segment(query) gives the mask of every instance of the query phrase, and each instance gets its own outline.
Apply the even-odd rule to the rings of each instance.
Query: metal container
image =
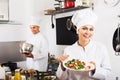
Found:
[[[49,76],[45,76],[43,80],[57,80],[56,76],[51,76],[53,75]]]
[[[64,4],[64,8],[70,8],[75,7],[75,0],[65,0]]]
[[[22,53],[31,53],[33,50],[33,45],[29,43],[23,43],[22,48]]]

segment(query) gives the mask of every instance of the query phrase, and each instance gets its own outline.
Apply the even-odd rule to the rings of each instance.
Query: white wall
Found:
[[[28,30],[25,28],[28,28],[24,25],[25,23],[27,12],[27,7],[26,6],[27,2],[24,1],[26,0],[9,0],[9,20],[14,22],[10,24],[0,24],[0,34],[1,38],[0,36],[0,42],[7,41],[16,41],[25,40],[27,37],[27,35],[25,35]]]
[[[120,56],[115,56],[115,53],[112,46],[112,41],[113,35],[115,31],[118,26],[118,23],[120,23],[120,18],[118,18],[118,15],[120,15],[120,7],[119,9],[120,4],[114,7],[109,6],[104,4],[103,1],[104,0],[99,0],[95,7],[95,10],[98,15],[99,19],[97,20],[99,20],[96,28],[95,38],[94,36],[95,39],[100,41],[102,42],[107,46],[110,57],[112,68],[114,77],[117,76],[119,76],[120,78],[120,69],[119,71],[120,65],[118,64],[120,60]]]
[[[25,40],[30,33],[28,27],[24,24],[28,18],[32,15],[41,15],[41,12],[46,9],[53,9],[54,1],[44,0],[10,0],[10,20],[17,21],[23,24],[21,25],[0,25],[0,41],[16,41]],[[120,4],[114,7],[111,7],[104,4],[103,0],[97,0],[96,2],[94,11],[96,12],[99,18],[95,33],[94,39],[103,42],[107,47],[109,52],[112,68],[113,72],[113,76],[114,78],[111,80],[115,80],[116,75],[120,77],[120,72],[119,67],[120,67],[119,63],[120,59],[120,56],[115,56],[114,53],[115,53],[112,46],[112,39],[115,29],[116,31],[117,26],[120,21],[117,16],[120,15],[120,10],[119,8]],[[50,20],[51,16],[50,15],[46,15],[45,17],[44,15],[44,19],[41,24],[41,31],[48,39],[50,49],[50,53],[55,54],[57,56],[61,55],[63,52],[63,48],[64,50],[65,46],[60,46],[56,45],[56,26],[53,30],[51,26],[51,22]],[[18,65],[21,66],[21,63]]]

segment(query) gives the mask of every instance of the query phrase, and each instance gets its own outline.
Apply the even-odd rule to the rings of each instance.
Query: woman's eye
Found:
[[[86,27],[82,28],[83,30],[87,30],[89,28],[84,28]]]
[[[92,28],[88,29],[91,31],[94,31],[94,29]]]
[[[94,29],[93,28],[87,29],[89,28],[81,28],[84,30],[94,31]]]
[[[94,28],[83,27],[82,29],[84,30],[93,31],[94,31]]]

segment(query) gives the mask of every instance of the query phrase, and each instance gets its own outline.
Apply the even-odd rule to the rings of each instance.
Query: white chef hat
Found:
[[[36,25],[40,27],[40,25],[41,19],[39,17],[31,16],[29,21],[28,25]]]
[[[82,10],[76,11],[73,16],[72,18],[72,22],[77,28],[77,32],[79,28],[85,25],[92,25],[94,28],[97,21],[97,15],[90,9],[84,9]]]

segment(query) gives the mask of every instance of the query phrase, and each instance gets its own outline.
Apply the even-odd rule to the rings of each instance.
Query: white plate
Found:
[[[85,67],[90,66],[92,68],[85,70],[85,68],[83,69],[78,70],[69,68],[64,64],[66,63],[70,60],[65,60],[63,63],[63,65],[66,69],[74,71],[90,71],[95,69],[94,65],[92,63],[86,62],[84,63],[86,64]],[[72,59],[71,58],[71,60],[72,60]]]

